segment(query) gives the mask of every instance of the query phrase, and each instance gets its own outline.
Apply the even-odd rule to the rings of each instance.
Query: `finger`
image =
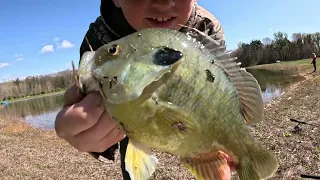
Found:
[[[92,141],[86,144],[81,141],[81,139],[77,138],[77,139],[72,141],[73,144],[72,145],[77,149],[82,152],[103,152],[107,149],[121,140],[125,137],[121,131],[117,128],[113,128],[104,138],[99,141]]]
[[[74,86],[73,84],[70,88],[69,87],[66,91],[64,95],[64,103],[63,107],[71,106],[72,105],[76,103],[81,101],[84,97],[85,96],[81,93],[79,88],[74,84]]]
[[[95,93],[90,93],[81,101],[80,102],[73,105],[79,117],[82,122],[81,124],[76,122],[71,125],[77,125],[79,124],[78,132],[75,134],[77,134],[90,128],[94,126],[99,120],[105,110],[102,100],[102,99],[101,95],[97,92],[93,92]]]
[[[97,144],[97,148],[93,150],[96,152],[102,152],[104,151],[113,145],[117,143],[125,138],[125,134],[119,129],[115,127],[110,133],[106,136]]]
[[[94,142],[98,143],[100,141],[107,135],[115,128],[116,128],[116,122],[113,120],[111,118],[106,111],[104,111],[96,124],[89,129],[86,130],[79,133],[80,134],[75,135],[75,138],[83,144],[88,144],[88,145]]]
[[[81,101],[80,102],[73,105],[65,108],[59,112],[56,118],[55,123],[55,128],[58,135],[65,138],[68,136],[73,136],[77,134],[90,128],[95,125],[104,111],[104,108],[102,104],[101,106],[102,101],[100,95],[96,93],[90,93]]]
[[[225,158],[226,159],[231,171],[235,171],[236,169],[235,170],[235,166],[234,162],[230,156],[224,153],[223,154]]]

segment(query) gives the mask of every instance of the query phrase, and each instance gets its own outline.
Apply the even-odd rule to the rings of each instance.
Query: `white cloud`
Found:
[[[20,61],[24,60],[23,54],[16,54],[18,53],[14,54],[14,59],[15,57],[16,61]]]
[[[58,48],[70,48],[74,47],[74,43],[73,45],[70,41],[66,40],[63,40],[59,46],[58,44]]]
[[[40,52],[41,53],[45,53],[54,52],[54,50],[53,45],[50,44],[48,45],[43,46]]]
[[[54,52],[56,48],[60,49],[64,49],[71,48],[75,46],[76,45],[67,40],[63,40],[60,42],[59,43],[60,39],[59,37],[56,37],[52,40],[55,42],[56,46],[55,48],[52,44],[50,44],[43,46],[41,50],[40,51],[41,54],[52,52]]]
[[[10,65],[9,63],[1,63],[0,61],[0,69]]]

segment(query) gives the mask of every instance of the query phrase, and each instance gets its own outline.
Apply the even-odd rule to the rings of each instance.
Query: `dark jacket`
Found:
[[[87,32],[85,36],[87,37],[90,44],[93,50],[97,49],[101,46],[115,40],[135,32],[135,30],[129,25],[124,16],[120,8],[115,7],[112,0],[101,0],[100,15],[95,22],[91,23]],[[196,4],[193,9],[192,14],[186,26],[195,28],[209,35],[214,39],[221,45],[225,45],[225,39],[223,30],[219,21],[211,14],[203,8]],[[128,138],[126,138],[120,142],[121,165],[123,176],[125,180],[130,180],[129,174],[125,171],[124,158],[128,141]],[[116,144],[111,147],[102,153],[90,153],[97,159],[100,155],[110,160],[114,160],[114,153],[117,148],[118,150],[118,144]],[[80,58],[83,53],[91,50],[84,38],[80,48]],[[186,33],[187,29],[183,28],[182,27],[181,31]]]

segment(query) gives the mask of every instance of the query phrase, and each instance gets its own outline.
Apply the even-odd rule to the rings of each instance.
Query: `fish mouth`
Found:
[[[92,74],[99,83],[102,95],[112,104],[119,104],[124,102],[133,100],[140,97],[144,92],[145,88],[150,89],[149,85],[151,85],[155,82],[159,80],[165,74],[171,71],[172,67],[176,64],[182,59],[183,55],[180,51],[166,47],[159,47],[157,48],[153,48],[153,50],[146,54],[140,57],[133,59],[119,70],[115,71],[112,75],[107,72],[105,74],[102,69],[98,68],[92,71]]]

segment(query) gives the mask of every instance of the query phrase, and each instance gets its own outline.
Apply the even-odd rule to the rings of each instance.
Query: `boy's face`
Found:
[[[113,0],[114,4],[119,8],[121,8],[123,12],[126,19],[129,23],[134,29],[139,30],[147,28],[158,27],[167,28],[175,30],[178,30],[182,28],[178,24],[184,25],[188,20],[191,14],[192,10],[195,0]]]

